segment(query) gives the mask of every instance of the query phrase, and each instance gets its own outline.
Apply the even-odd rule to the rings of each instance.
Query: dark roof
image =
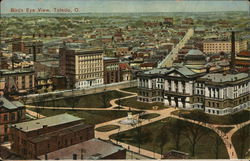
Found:
[[[43,141],[45,140],[49,140],[53,137],[55,137],[63,135],[67,135],[67,134],[79,131],[83,129],[85,129],[92,126],[93,125],[83,124],[85,123],[81,123],[67,128],[63,128],[63,129],[48,133],[34,137],[30,139],[29,140],[34,143],[38,143]]]
[[[81,151],[83,151],[83,159],[89,159],[94,160],[103,158],[115,153],[121,150],[124,150],[124,148],[120,146],[114,144],[110,142],[104,141],[95,138],[81,143],[70,146],[47,154],[49,160],[59,159],[62,160],[72,160],[73,153],[74,154],[76,154],[79,159],[81,155]],[[44,157],[46,156],[42,155],[37,158],[44,160],[46,158]],[[120,159],[124,159],[126,158],[122,158]]]

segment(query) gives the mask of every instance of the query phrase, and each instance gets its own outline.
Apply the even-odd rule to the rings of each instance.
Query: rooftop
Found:
[[[179,66],[181,67],[177,66],[179,67],[164,68],[158,68],[154,69],[144,72],[144,74],[167,74],[173,71],[176,71],[180,73],[185,76],[191,76],[197,74],[185,66]]]
[[[47,117],[35,120],[19,123],[12,125],[12,127],[19,129],[24,132],[27,132],[35,130],[41,129],[45,126],[50,127],[64,124],[72,122],[81,120],[81,118],[76,117],[66,113],[65,114],[61,114],[49,117]]]
[[[203,54],[200,50],[194,49],[191,50],[190,49],[186,56],[192,55],[193,56],[205,56],[204,53]]]
[[[216,73],[212,73],[214,74],[208,74],[200,78],[207,79],[212,80],[210,81],[218,83],[221,82],[233,82],[239,80],[246,79],[244,78],[249,78],[248,74],[246,73],[229,74]]]
[[[73,158],[73,154],[76,154],[79,159],[80,159],[82,153],[83,155],[83,159],[89,159],[94,160],[103,158],[115,153],[121,150],[125,150],[122,147],[106,141],[103,141],[95,138],[81,143],[70,146],[47,154],[49,160],[53,160],[57,159],[64,160],[72,160]],[[44,160],[45,158],[44,154],[43,156],[39,156],[38,158]]]
[[[17,101],[14,101],[12,102],[3,97],[0,97],[0,107],[2,107],[6,108],[10,110],[15,109],[19,107],[23,107],[24,105],[21,103]]]
[[[50,140],[53,137],[61,136],[62,135],[66,135],[70,133],[79,131],[83,129],[85,129],[93,125],[83,124],[85,123],[81,123],[79,124],[65,128],[63,128],[63,129],[48,133],[34,137],[29,140],[34,143],[38,143],[46,140]]]
[[[22,69],[18,69],[12,70],[4,69],[0,70],[0,74],[4,75],[7,74],[5,75],[12,74],[18,74],[27,73],[34,72],[34,70],[29,68],[20,68]]]

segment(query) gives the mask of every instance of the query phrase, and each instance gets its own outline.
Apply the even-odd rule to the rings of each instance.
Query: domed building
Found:
[[[185,56],[184,59],[184,66],[188,67],[190,69],[195,72],[199,73],[201,72],[205,72],[207,67],[206,66],[207,62],[207,58],[206,55],[199,50],[195,49],[190,50]]]

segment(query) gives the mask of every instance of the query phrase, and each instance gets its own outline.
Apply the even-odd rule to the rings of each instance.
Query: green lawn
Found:
[[[219,127],[217,128],[225,133],[229,133],[228,132],[233,129],[233,127]]]
[[[122,90],[130,92],[137,93],[137,87],[132,87],[130,88],[125,88],[120,90]]]
[[[250,152],[248,151],[250,147],[250,125],[248,125],[244,127],[239,130],[233,135],[232,140],[233,143],[237,153],[238,158],[241,159],[247,159],[245,158],[249,159],[250,157]]]
[[[154,113],[150,114],[147,114],[140,116],[140,119],[150,119],[155,118],[159,116],[160,116],[160,114]]]
[[[165,105],[164,107],[164,103],[146,103],[137,101],[137,97],[136,96],[131,98],[120,100],[120,105],[125,106],[131,107],[139,109],[151,109],[151,111],[153,106],[157,106],[159,107],[158,109],[168,108]],[[116,103],[118,103],[117,100]]]
[[[189,111],[183,110],[179,110],[181,111],[174,111],[173,114],[182,116],[183,117],[199,121],[204,122],[215,124],[229,125],[232,124],[238,124],[249,120],[250,116],[250,111],[245,110],[238,112],[237,113],[223,116],[219,116],[207,114],[202,111],[197,110]]]
[[[111,136],[112,139],[118,139],[119,141],[127,143],[138,147],[139,145],[138,141],[140,137],[141,143],[141,148],[148,149],[146,150],[154,151],[160,154],[161,152],[160,143],[162,142],[160,138],[166,139],[167,141],[163,148],[163,154],[171,150],[174,150],[176,146],[174,137],[176,136],[174,132],[176,128],[176,124],[177,120],[172,118],[167,118],[162,120],[161,120],[141,127],[141,135],[139,135],[139,128],[137,128],[116,134]],[[217,134],[211,130],[204,127],[193,124],[178,119],[180,127],[183,127],[181,131],[181,136],[179,140],[180,141],[178,150],[184,152],[189,153],[191,159],[212,159],[216,158],[215,151],[215,145],[216,139]],[[190,129],[198,129],[196,130],[202,133],[201,138],[197,143],[195,150],[195,156],[191,156],[191,144],[188,138],[190,135]],[[219,144],[218,158],[224,159],[228,159],[228,155],[224,144]],[[162,135],[163,132],[166,135]]]
[[[101,132],[106,132],[114,130],[119,128],[121,126],[113,125],[108,125],[100,127],[99,127],[94,130]]]
[[[106,108],[110,106],[110,100],[117,98],[128,96],[131,94],[122,93],[117,91],[108,91],[106,92],[98,93],[94,94],[81,96],[75,97],[69,97],[67,98],[50,101],[43,102],[39,102],[38,105],[42,106],[53,107],[73,107],[92,108]],[[34,102],[33,105],[35,104]]]
[[[84,111],[78,110],[70,110],[46,109],[39,109],[39,114],[41,114],[45,116],[53,116],[59,114],[66,113],[71,114],[78,117],[83,118],[85,123],[90,124],[97,124],[109,121],[123,117],[127,116],[127,112],[129,111],[113,111],[97,110],[99,111],[93,110]],[[133,114],[139,113],[138,111],[134,111]],[[32,108],[29,109],[35,111],[37,110],[33,108]]]

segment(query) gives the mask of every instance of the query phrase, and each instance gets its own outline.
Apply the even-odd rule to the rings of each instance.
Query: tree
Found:
[[[144,127],[143,129],[140,125],[139,127],[135,128],[137,129],[136,131],[136,135],[135,133],[133,140],[134,138],[135,143],[136,142],[139,149],[139,154],[140,152],[141,145],[142,143],[145,144],[152,141],[152,133],[150,129]]]
[[[173,139],[175,143],[175,150],[177,150],[178,152],[180,145],[180,140],[182,133],[184,129],[184,126],[181,120],[177,119],[175,119],[170,123],[169,128],[169,130],[172,135]]]
[[[195,149],[197,145],[197,144],[202,137],[203,136],[208,132],[208,129],[204,128],[201,128],[201,127],[191,123],[187,123],[185,130],[187,131],[187,137],[191,145],[191,150],[192,156],[195,156]]]
[[[167,125],[163,125],[160,130],[156,138],[156,142],[159,143],[160,149],[160,153],[162,157],[163,154],[163,149],[165,145],[168,141],[168,130],[166,126]]]
[[[249,137],[250,128],[249,128],[250,126],[247,126],[243,128],[238,131],[237,140],[239,147],[240,158],[243,158],[241,159],[245,158],[245,156],[244,151],[245,153],[248,149],[250,143],[248,142],[250,141],[247,141],[250,136]]]
[[[215,159],[219,159],[219,153],[220,147],[223,143],[219,135],[215,134],[216,135],[213,134],[210,136],[212,141],[214,141],[214,147],[216,147],[212,150],[214,150],[215,158]]]
[[[100,93],[100,97],[99,97],[101,102],[102,102],[103,107],[105,107],[105,109],[108,105],[109,101],[111,97],[104,89],[104,92]]]

